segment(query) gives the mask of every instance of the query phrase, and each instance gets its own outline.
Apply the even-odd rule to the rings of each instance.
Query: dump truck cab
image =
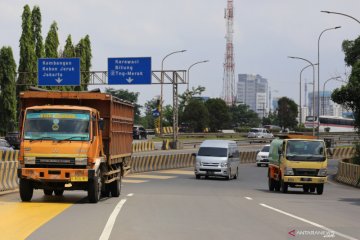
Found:
[[[289,135],[281,139],[276,139],[272,141],[269,152],[269,159],[268,180],[269,190],[272,191],[277,190],[285,193],[288,191],[288,187],[298,188],[302,187],[304,192],[316,192],[319,194],[323,194],[324,184],[327,180],[327,154],[325,142],[314,138],[310,136],[296,135]]]

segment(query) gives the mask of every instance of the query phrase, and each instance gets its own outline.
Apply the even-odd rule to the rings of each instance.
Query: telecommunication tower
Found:
[[[233,40],[233,18],[234,14],[233,4],[233,0],[227,0],[227,8],[225,9],[225,13],[224,17],[226,20],[226,48],[224,66],[223,85],[222,96],[223,100],[228,104],[226,105],[231,105],[235,103],[235,77],[234,73],[235,65],[234,59]]]

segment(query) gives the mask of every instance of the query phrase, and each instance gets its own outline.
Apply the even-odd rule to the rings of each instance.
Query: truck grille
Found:
[[[37,157],[35,162],[36,164],[32,166],[38,168],[74,168],[75,166],[75,158],[53,158],[41,157]]]
[[[297,176],[317,176],[318,174],[319,169],[305,169],[293,168],[294,175]]]

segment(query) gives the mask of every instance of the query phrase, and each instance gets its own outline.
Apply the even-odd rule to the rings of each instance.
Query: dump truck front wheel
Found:
[[[25,202],[29,202],[32,198],[33,194],[33,187],[31,181],[30,181],[26,179],[20,179],[19,189],[20,193],[21,200]]]

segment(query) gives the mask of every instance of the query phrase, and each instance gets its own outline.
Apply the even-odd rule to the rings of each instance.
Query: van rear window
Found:
[[[199,149],[198,156],[207,156],[222,157],[226,157],[227,155],[227,148],[223,148],[209,147],[202,147]]]

